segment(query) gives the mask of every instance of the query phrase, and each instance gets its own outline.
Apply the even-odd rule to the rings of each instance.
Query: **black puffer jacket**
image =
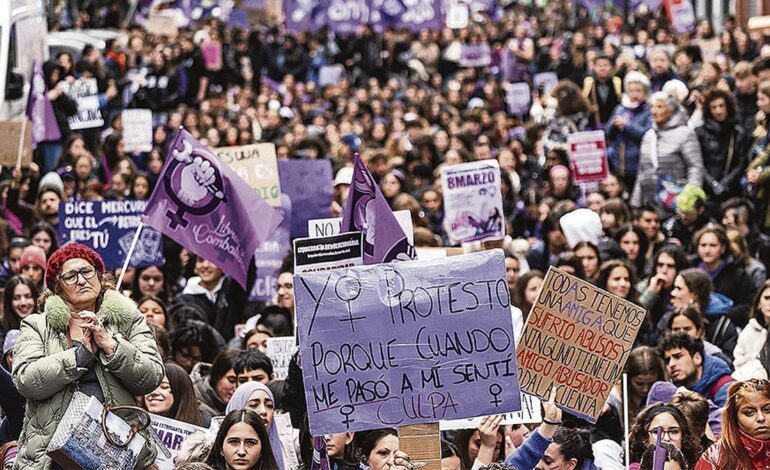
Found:
[[[721,123],[709,118],[705,121],[704,125],[695,130],[699,141],[704,162],[705,171],[704,180],[704,189],[710,198],[715,198],[721,201],[741,194],[740,180],[749,162],[748,157],[752,141],[751,137],[733,119]]]
[[[735,304],[730,308],[729,315],[735,325],[741,328],[745,327],[748,322],[749,314],[753,300],[756,294],[753,282],[744,267],[732,257],[728,257],[725,262],[725,265],[713,279],[714,291],[723,294],[732,300]]]
[[[56,119],[62,136],[62,140],[65,140],[71,133],[67,118],[76,114],[78,110],[76,101],[62,92],[52,103]],[[63,70],[55,61],[48,61],[43,66],[44,77],[47,90],[55,88],[58,82],[64,77]],[[55,71],[58,71],[58,78],[55,82],[52,77]]]

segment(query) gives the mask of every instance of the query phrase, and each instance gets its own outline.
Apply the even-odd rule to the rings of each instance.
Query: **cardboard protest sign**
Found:
[[[438,423],[431,423],[427,424],[420,424],[398,427],[399,445],[400,450],[406,453],[410,458],[410,462],[414,468],[421,468],[427,470],[442,470],[441,459],[441,437]]]
[[[218,156],[242,179],[247,182],[249,186],[256,190],[260,197],[273,206],[281,206],[281,189],[275,147],[273,143],[260,143],[251,145],[215,148],[211,150]]]
[[[6,121],[0,122],[0,165],[7,167],[15,167],[19,161],[22,167],[28,166],[32,161],[32,126],[27,120],[20,120],[16,121]]]
[[[531,92],[528,83],[521,82],[515,83],[505,84],[506,97],[506,101],[508,108],[508,113],[516,115],[528,115],[531,102]]]
[[[308,237],[307,220],[328,217],[332,199],[332,182],[333,178],[331,162],[327,160],[280,160],[278,164],[281,190],[291,198],[293,209],[291,236],[295,238]]]
[[[569,135],[567,141],[568,154],[574,182],[578,184],[597,182],[606,179],[609,173],[606,151],[605,135],[603,131],[599,130],[573,133]]]
[[[96,78],[85,79],[81,78],[71,83],[65,80],[60,82],[57,86],[60,87],[65,94],[76,102],[78,110],[76,114],[68,117],[68,124],[72,130],[77,130],[94,128],[103,126],[104,122],[101,113],[98,96],[99,92]]]
[[[308,236],[311,238],[325,237],[339,234],[341,230],[342,218],[332,218],[308,220]],[[414,234],[413,223],[411,217],[411,212],[408,210],[401,210],[393,212],[399,225],[404,231],[409,243],[414,244]]]
[[[127,200],[123,201],[71,201],[60,204],[58,232],[61,245],[71,241],[81,243],[95,250],[102,258],[107,268],[112,270],[122,266],[124,262],[137,228],[141,222],[141,217],[144,213],[147,202],[139,200]],[[165,262],[162,249],[162,238],[160,233],[148,227],[143,227],[129,265],[134,267],[153,266],[162,266]]]
[[[127,109],[122,111],[121,118],[123,129],[122,135],[126,152],[148,152],[152,150],[153,143],[152,112],[150,109]]]
[[[159,11],[152,11],[145,25],[146,30],[151,34],[163,36],[174,37],[178,36],[178,28],[175,15]]]
[[[497,160],[485,160],[442,167],[441,178],[445,208],[445,227],[453,243],[503,239],[505,234],[503,218],[502,196],[500,189],[500,170]]]
[[[318,271],[325,271],[363,265],[363,232],[351,232],[327,237],[294,239],[294,273],[306,273]]]
[[[504,253],[499,249],[430,261],[409,261],[363,266],[335,271],[300,274],[294,276],[296,308],[305,387],[311,431],[313,435],[399,426],[519,411],[520,401],[509,295],[504,267]]]
[[[267,302],[272,300],[276,294],[276,288],[277,278],[284,258],[292,252],[292,246],[290,232],[291,228],[292,206],[290,198],[283,193],[281,199],[282,205],[275,209],[284,216],[282,222],[269,238],[258,246],[254,255],[257,272],[253,289],[250,296],[250,300]]]
[[[297,348],[296,343],[296,338],[292,336],[290,337],[276,337],[267,339],[267,349],[266,354],[270,359],[273,367],[274,377],[275,380],[283,380],[287,378],[289,363]]]
[[[155,463],[161,470],[173,470],[175,467],[175,460],[181,448],[182,444],[187,437],[196,432],[206,433],[207,429],[169,418],[150,413],[152,426],[161,441],[171,454],[170,458],[165,457],[162,452],[158,452]]]
[[[500,425],[524,424],[537,423],[542,422],[541,404],[539,399],[525,393],[521,393],[521,410],[519,411],[506,413]],[[470,429],[476,429],[480,424],[483,417],[455,420],[443,420],[439,422],[440,428],[443,431],[449,430]]]
[[[546,399],[550,394],[552,387],[556,388],[556,405],[592,423],[598,418],[614,383],[621,376],[623,368],[646,314],[645,309],[551,266],[547,273],[540,293],[529,314],[517,352],[521,387],[524,392]]]

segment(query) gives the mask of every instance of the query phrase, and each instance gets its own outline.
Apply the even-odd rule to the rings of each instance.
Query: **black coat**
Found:
[[[756,292],[751,278],[743,266],[731,257],[727,259],[725,265],[713,280],[714,287],[714,291],[722,294],[733,300],[734,304],[730,310],[729,315],[735,325],[741,328],[745,327],[749,318],[749,314]]]
[[[752,142],[751,136],[746,133],[743,128],[732,121],[720,123],[712,119],[707,119],[704,124],[695,131],[699,141],[706,171],[704,178],[704,189],[710,198],[722,200],[741,195],[740,180],[749,162],[748,157]],[[714,182],[723,187],[716,191]]]

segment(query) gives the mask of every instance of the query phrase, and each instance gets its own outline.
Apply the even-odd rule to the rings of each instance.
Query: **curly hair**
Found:
[[[644,409],[637,415],[636,420],[630,431],[629,438],[630,445],[629,448],[631,462],[640,462],[644,453],[649,445],[650,441],[648,429],[655,417],[663,413],[668,413],[677,421],[682,433],[682,445],[681,450],[691,468],[700,456],[700,445],[696,437],[690,431],[686,418],[682,412],[670,405],[664,404],[655,404]]]

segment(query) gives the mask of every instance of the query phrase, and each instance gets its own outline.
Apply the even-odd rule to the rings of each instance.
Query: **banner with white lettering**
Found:
[[[98,85],[96,78],[85,79],[81,78],[71,83],[65,80],[61,81],[57,86],[69,97],[77,103],[77,113],[67,118],[71,130],[77,130],[95,128],[103,126],[104,122],[100,109]]]
[[[136,200],[114,201],[79,201],[61,202],[59,209],[58,237],[61,244],[72,242],[81,243],[95,250],[102,258],[107,268],[111,270],[122,267],[137,228],[141,222],[141,217],[148,201]],[[164,264],[162,240],[160,232],[145,226],[142,231],[129,264],[134,267],[153,266],[160,266]]]
[[[485,160],[442,167],[441,178],[445,208],[445,227],[453,243],[503,239],[505,234],[502,198],[500,187],[500,169],[497,160]]]
[[[350,232],[327,237],[294,239],[294,250],[295,274],[319,271],[324,271],[363,265],[363,232]]]
[[[569,134],[567,142],[569,160],[572,168],[573,179],[574,183],[579,184],[589,183],[601,181],[607,178],[609,171],[606,153],[605,133],[599,129],[594,131],[586,131]]]

